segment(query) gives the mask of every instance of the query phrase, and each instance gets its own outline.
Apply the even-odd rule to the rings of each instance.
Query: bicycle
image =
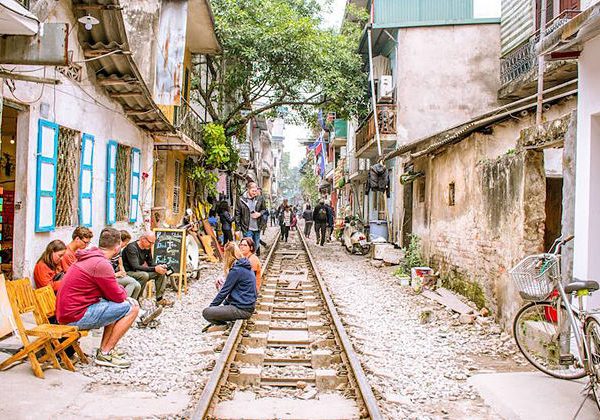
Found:
[[[600,288],[596,281],[582,281],[576,279],[564,287],[561,280],[560,255],[561,248],[574,238],[570,236],[565,239],[558,238],[547,253],[528,256],[511,269],[509,273],[522,298],[529,302],[520,308],[515,317],[513,324],[513,332],[517,346],[526,359],[539,370],[553,377],[570,380],[588,376],[589,380],[586,390],[592,392],[597,405],[600,410],[600,314],[590,313],[585,310],[583,298]],[[571,298],[577,296],[577,306],[572,305]]]

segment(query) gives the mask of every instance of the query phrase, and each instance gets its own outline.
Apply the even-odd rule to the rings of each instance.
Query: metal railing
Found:
[[[182,102],[182,105],[176,108],[174,125],[177,130],[183,133],[199,145],[202,145],[202,126],[205,124],[199,114],[186,102]]]
[[[378,104],[376,108],[380,135],[390,135],[397,134],[396,121],[396,104]],[[375,120],[373,116],[373,112],[371,112],[367,118],[361,123],[356,132],[356,151],[360,150],[374,138],[376,133],[375,128]]]
[[[16,0],[20,5],[29,10],[30,10],[30,0]]]
[[[539,40],[540,30],[538,29],[530,38],[521,45],[501,59],[501,83],[503,86],[515,80],[537,68],[537,62],[536,45]],[[555,31],[563,26],[575,16],[581,12],[577,10],[569,10],[563,12],[547,24],[545,34],[546,37],[550,35]]]

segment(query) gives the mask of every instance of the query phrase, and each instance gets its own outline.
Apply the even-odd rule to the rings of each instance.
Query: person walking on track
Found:
[[[264,199],[260,194],[259,190],[255,182],[251,182],[247,184],[247,190],[242,196],[238,198],[235,213],[235,222],[238,228],[244,237],[251,237],[256,245],[256,256],[260,255],[260,236],[263,223],[265,223],[265,219],[263,216],[267,210]]]
[[[325,242],[326,238],[326,234],[328,221],[328,212],[323,199],[321,199],[318,204],[315,208],[313,212],[313,217],[315,229],[317,243],[323,246]]]
[[[305,221],[304,234],[306,238],[310,238],[310,234],[313,224],[313,212],[310,204],[307,204],[305,209],[302,215],[302,217]]]

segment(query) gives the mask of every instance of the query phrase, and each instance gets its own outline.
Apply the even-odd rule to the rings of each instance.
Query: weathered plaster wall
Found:
[[[418,180],[414,189],[413,232],[422,238],[423,249],[426,259],[435,267],[441,270],[443,277],[468,294],[479,304],[489,307],[500,321],[507,327],[515,312],[522,303],[506,272],[525,255],[543,251],[545,221],[546,181],[543,151],[525,151],[516,148],[522,130],[533,123],[533,114],[519,120],[508,120],[494,126],[492,134],[475,133],[463,141],[448,148],[434,157],[423,157],[415,161],[415,170],[425,172],[425,202],[419,203]],[[562,104],[553,106],[545,116],[548,121],[570,114],[576,102],[572,99]],[[455,183],[455,206],[449,206],[449,183]]]
[[[151,92],[153,91],[155,76],[157,47],[156,43],[158,30],[161,0],[129,0],[121,4],[123,8],[122,12],[126,30],[128,34],[128,42],[134,58],[143,78]]]
[[[397,68],[398,130],[404,134],[399,137],[399,143],[409,142],[446,129],[482,114],[498,105],[496,97],[499,86],[500,62],[500,24],[495,24],[477,25],[442,26],[400,29],[398,36]]]
[[[61,84],[55,87],[26,82],[15,82],[16,88],[13,95],[4,85],[3,96],[25,102],[30,102],[28,110],[19,114],[17,133],[17,155],[15,203],[21,203],[21,208],[15,211],[15,239],[14,249],[15,277],[31,276],[34,264],[48,242],[53,239],[70,240],[73,227],[61,227],[50,233],[34,233],[38,120],[42,118],[95,137],[93,184],[93,230],[96,235],[92,243],[97,243],[97,236],[105,224],[106,168],[106,150],[108,140],[112,139],[123,144],[141,148],[141,171],[150,174],[149,178],[140,184],[140,200],[148,211],[152,203],[152,158],[153,140],[148,134],[142,131],[124,116],[121,108],[92,83],[86,67],[83,67],[83,83],[74,82],[52,69],[30,71],[28,75],[53,77],[61,80]],[[66,22],[74,26],[78,25],[71,12],[70,2],[59,0],[49,12],[48,22]],[[73,52],[74,61],[84,60],[83,54],[77,39],[77,31],[70,31],[69,45]],[[126,223],[116,223],[115,228],[126,228],[134,233],[139,227]],[[34,70],[40,66],[33,67],[19,66],[17,70]],[[42,106],[49,110],[47,116],[43,116],[41,110]],[[144,217],[140,211],[138,222],[142,221]]]

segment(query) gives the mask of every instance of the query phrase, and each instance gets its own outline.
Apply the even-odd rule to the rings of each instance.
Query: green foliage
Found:
[[[410,273],[413,267],[418,267],[423,266],[423,261],[421,251],[421,240],[417,235],[411,234],[410,237],[410,242],[408,247],[405,252],[405,256],[404,267],[403,267],[406,271],[406,273]]]
[[[296,196],[299,191],[298,180],[300,175],[297,167],[291,168],[290,165],[290,156],[289,152],[284,152],[282,156],[280,167],[280,183],[281,193],[284,199],[285,198],[291,199]]]
[[[228,135],[238,131],[251,117],[276,111],[279,107],[286,106],[308,120],[315,116],[314,107],[337,112],[340,118],[355,115],[363,108],[366,102],[365,94],[366,76],[362,69],[361,57],[357,52],[357,29],[345,30],[339,33],[321,27],[319,2],[312,0],[212,0],[212,7],[215,18],[215,27],[222,44],[222,57],[208,59],[208,70],[213,76],[207,86],[199,81],[199,75],[192,85],[198,97],[213,119],[222,123]]]
[[[319,198],[319,193],[318,189],[319,183],[319,177],[315,174],[314,169],[314,155],[311,151],[311,154],[307,157],[307,161],[304,163],[300,181],[300,188],[302,195],[304,199],[313,204],[317,202]]]
[[[202,133],[205,153],[199,161],[190,158],[186,159],[184,168],[188,177],[201,186],[207,195],[216,196],[216,184],[218,180],[217,170],[230,170],[238,166],[239,156],[237,150],[233,145],[231,139],[226,137],[224,128],[221,124],[210,123],[203,126]]]

